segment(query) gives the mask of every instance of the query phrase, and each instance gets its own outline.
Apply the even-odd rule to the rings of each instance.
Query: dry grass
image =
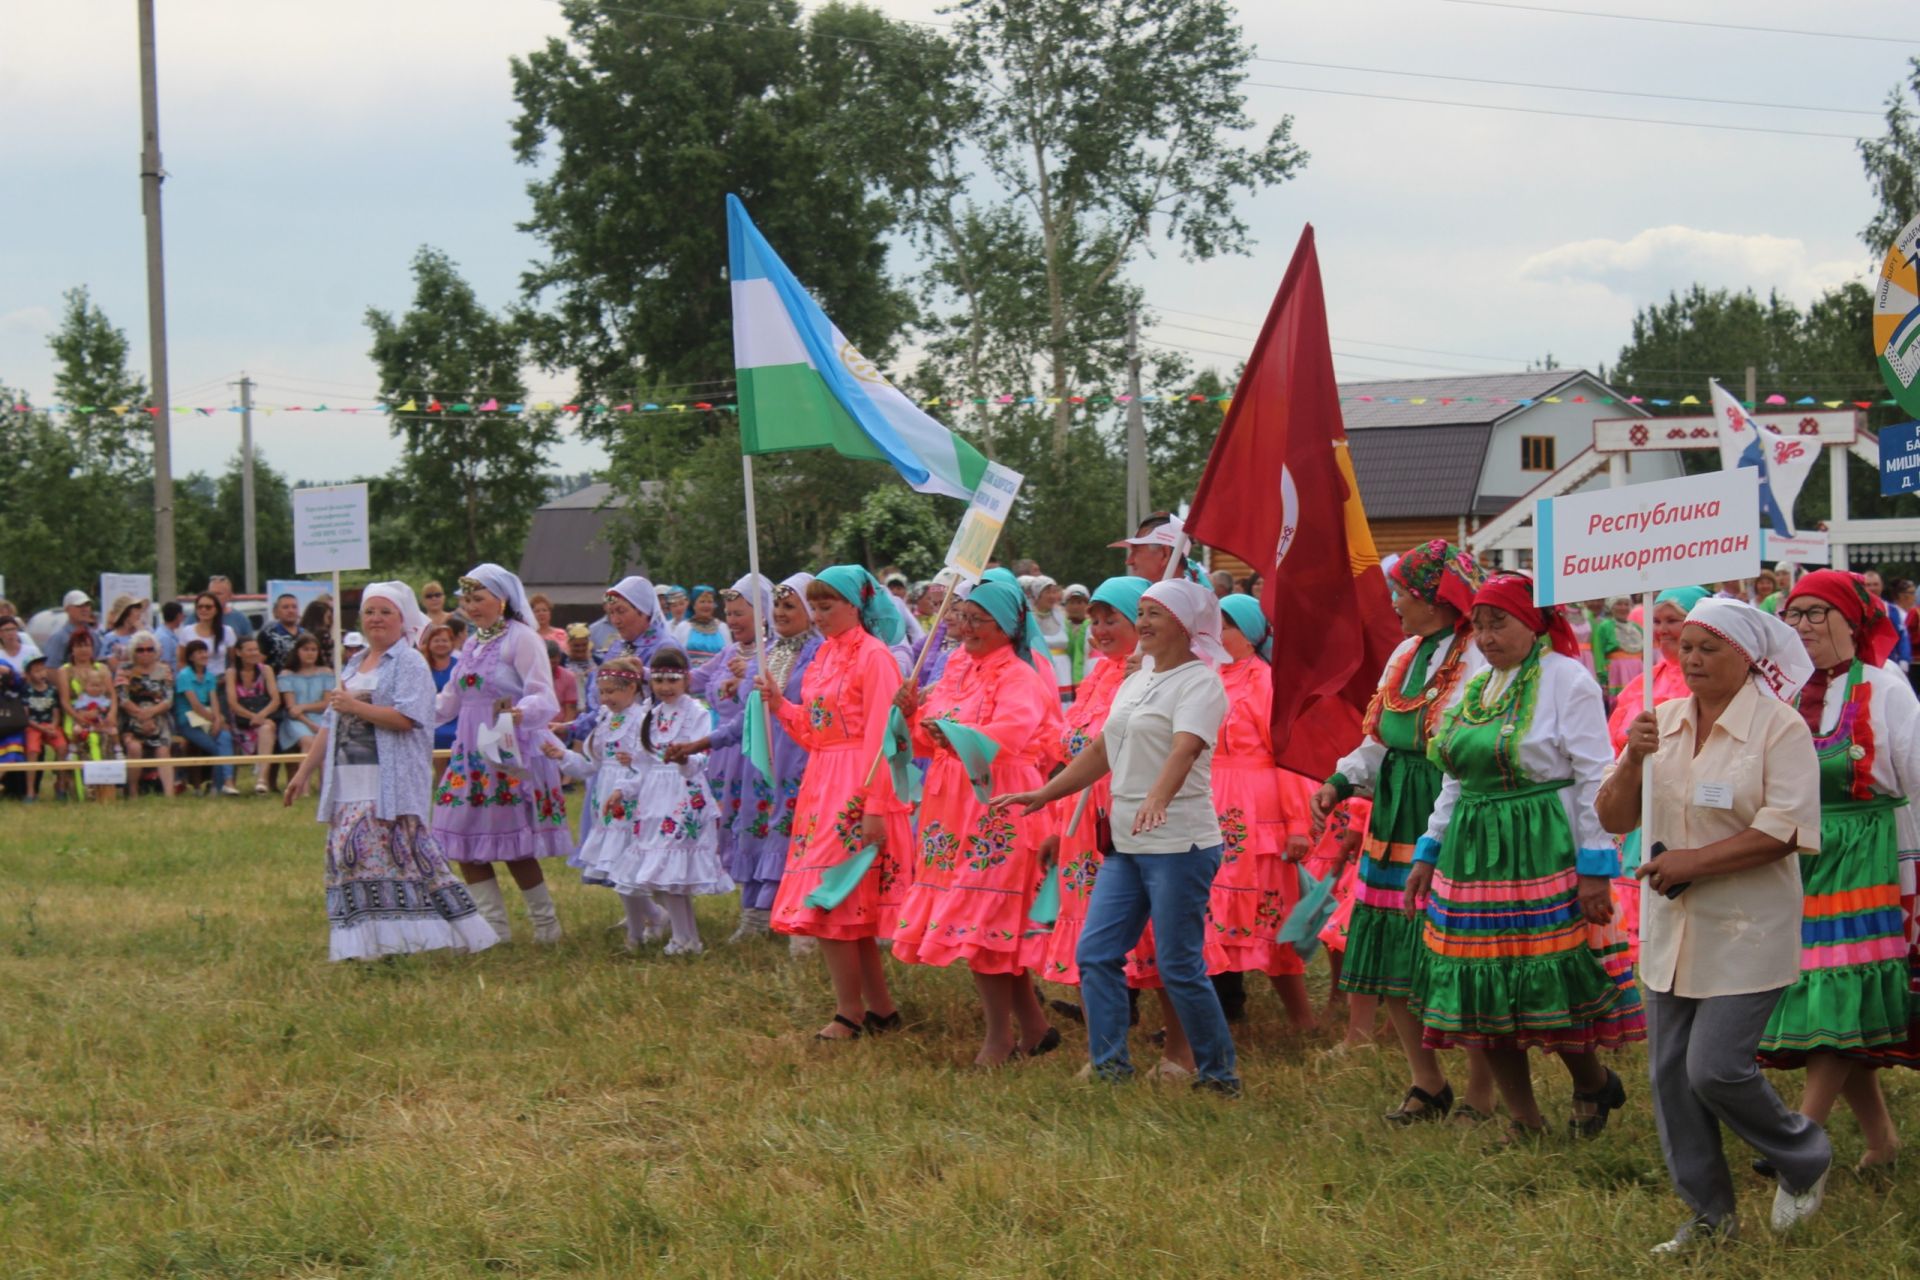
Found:
[[[908,1034],[836,1048],[809,1040],[825,1013],[823,975],[772,944],[678,960],[625,957],[605,930],[618,916],[612,897],[561,884],[565,945],[357,966],[328,965],[319,885],[320,829],[300,815],[247,801],[7,808],[0,865],[0,1276],[1061,1276],[1609,1276],[1665,1273],[1644,1255],[1682,1216],[1666,1185],[1635,1054],[1622,1063],[1634,1100],[1602,1140],[1490,1155],[1488,1131],[1390,1131],[1375,1118],[1402,1087],[1389,1055],[1334,1061],[1277,1030],[1278,1003],[1261,991],[1241,1046],[1249,1096],[1237,1105],[1144,1084],[1113,1089],[1074,1082],[1078,1049],[998,1073],[965,1070],[977,1029],[965,974],[895,968]],[[1835,1177],[1829,1212],[1790,1246],[1765,1234],[1766,1186],[1744,1180],[1748,1243],[1688,1268],[1697,1276],[1880,1277],[1920,1274],[1907,1172],[1886,1184]],[[714,899],[701,910],[710,939],[730,928],[730,903]],[[1904,1075],[1889,1083],[1909,1127],[1920,1090]],[[1564,1074],[1542,1066],[1543,1096],[1564,1111]],[[1850,1163],[1859,1137],[1843,1119],[1835,1138]]]

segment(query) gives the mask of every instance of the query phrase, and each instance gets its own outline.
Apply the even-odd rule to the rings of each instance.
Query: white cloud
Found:
[[[1750,288],[1762,295],[1775,289],[1787,298],[1803,303],[1836,286],[1866,274],[1865,258],[1822,258],[1802,239],[1771,235],[1709,231],[1677,224],[1645,229],[1625,240],[1598,238],[1570,242],[1529,256],[1518,267],[1521,279],[1547,284],[1594,285],[1637,302],[1646,302],[1696,282],[1713,287]]]

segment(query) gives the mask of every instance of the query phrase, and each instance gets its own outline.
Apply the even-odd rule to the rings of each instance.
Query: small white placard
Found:
[[[362,570],[371,568],[368,493],[365,483],[296,489],[291,493],[295,548],[295,572],[302,574]]]
[[[101,626],[111,626],[114,621],[108,614],[114,601],[122,595],[152,603],[153,597],[152,575],[146,574],[131,574],[103,573],[100,577],[97,615]],[[152,618],[142,619],[142,626],[151,625]]]
[[[1725,810],[1733,808],[1733,788],[1729,782],[1704,781],[1697,784],[1694,797],[1694,804],[1699,807]]]
[[[110,761],[88,761],[83,763],[82,779],[85,786],[114,786],[125,785],[127,778],[127,769],[124,759]]]
[[[978,580],[984,573],[998,536],[1010,514],[1023,480],[1022,474],[990,461],[959,526],[946,558],[945,569],[967,580]]]

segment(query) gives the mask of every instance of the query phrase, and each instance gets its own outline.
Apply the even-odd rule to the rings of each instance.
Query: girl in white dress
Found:
[[[600,865],[615,888],[623,894],[647,893],[667,911],[673,933],[665,954],[696,954],[703,950],[691,903],[693,895],[729,893],[735,886],[722,868],[718,851],[718,810],[705,779],[705,753],[690,754],[677,763],[666,763],[666,751],[676,744],[694,742],[709,735],[712,720],[706,708],[687,693],[689,666],[684,652],[664,647],[653,655],[649,671],[652,699],[641,719],[638,750],[631,758],[636,793],[627,798],[631,821],[621,845]]]

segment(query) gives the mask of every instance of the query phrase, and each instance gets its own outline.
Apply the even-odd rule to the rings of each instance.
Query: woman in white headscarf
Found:
[[[1634,718],[1621,754],[1596,795],[1595,810],[1608,830],[1623,834],[1641,825],[1643,766],[1652,761],[1654,844],[1637,872],[1652,892],[1642,895],[1640,978],[1646,989],[1651,1087],[1661,1144],[1674,1187],[1694,1216],[1654,1252],[1673,1254],[1734,1236],[1735,1191],[1722,1149],[1722,1124],[1759,1151],[1779,1180],[1771,1225],[1783,1231],[1817,1209],[1833,1155],[1821,1124],[1787,1110],[1754,1060],[1770,1017],[1801,974],[1803,897],[1798,852],[1822,849],[1821,773],[1811,731],[1789,701],[1815,670],[1793,628],[1744,602],[1705,598],[1692,606],[1678,637],[1676,658],[1690,691]]]
[[[702,740],[706,745],[694,751],[692,743],[679,743],[667,749],[668,762],[707,752],[706,775],[717,809],[718,852],[723,865],[731,867],[750,775],[758,776],[743,756],[741,729],[746,696],[752,689],[747,667],[755,656],[771,611],[772,584],[762,575],[747,574],[719,593],[728,640],[707,662],[688,654],[697,665],[689,678],[689,692],[706,703],[712,713],[711,734]]]
[[[343,686],[330,694],[323,726],[285,791],[285,804],[299,799],[319,761],[326,759],[317,815],[329,828],[326,868],[326,896],[332,960],[363,959],[441,948],[478,951],[494,944],[496,934],[480,916],[473,899],[451,871],[430,829],[434,685],[425,660],[414,644],[426,621],[406,583],[384,581],[364,589],[360,627],[368,646],[347,661]]]
[[[458,862],[481,913],[503,941],[511,937],[505,903],[492,863],[505,861],[525,900],[537,943],[557,943],[562,931],[538,859],[565,856],[572,852],[558,767],[540,751],[541,736],[559,711],[544,641],[533,628],[533,616],[520,580],[500,565],[480,564],[460,580],[462,607],[473,626],[460,654],[457,674],[435,698],[435,723],[458,718],[451,758],[435,797],[433,831],[451,860]]]
[[[1033,623],[1045,648],[1053,669],[1056,686],[1064,691],[1073,685],[1067,617],[1061,603],[1063,594],[1055,580],[1043,573],[1020,577],[1018,582],[1027,601]]]

